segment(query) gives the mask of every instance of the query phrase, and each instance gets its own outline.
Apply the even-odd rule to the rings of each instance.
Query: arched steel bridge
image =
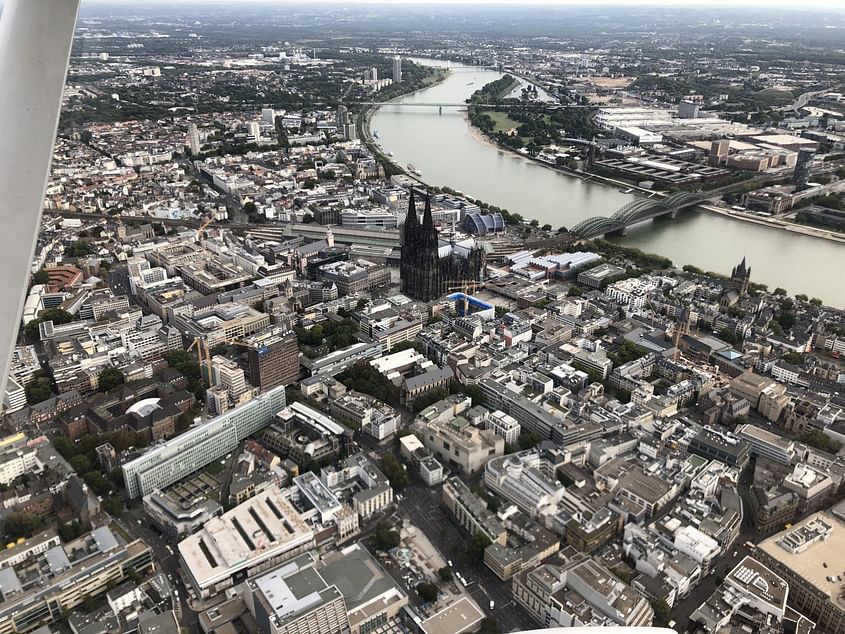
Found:
[[[702,203],[705,199],[699,195],[686,192],[677,192],[663,198],[638,198],[626,204],[609,217],[598,216],[587,218],[570,228],[570,233],[580,238],[587,239],[617,232],[624,232],[625,228],[631,225],[660,216],[667,215],[674,217],[678,211]]]

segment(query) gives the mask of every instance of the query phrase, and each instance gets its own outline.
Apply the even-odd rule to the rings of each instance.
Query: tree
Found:
[[[401,539],[399,532],[395,530],[385,521],[380,521],[373,534],[373,542],[377,549],[388,551],[399,546]]]
[[[781,287],[776,287],[773,292],[773,294],[780,296],[786,296],[787,294],[787,290]]]
[[[102,496],[108,494],[112,487],[109,481],[98,471],[93,471],[93,470],[83,475],[83,479],[85,482],[95,494]]]
[[[521,451],[533,448],[541,441],[541,437],[537,434],[533,432],[524,432],[520,434],[517,442],[518,446]]]
[[[41,285],[49,283],[49,277],[48,273],[45,269],[41,269],[32,275],[32,283]]]
[[[97,609],[97,602],[95,598],[90,595],[85,595],[82,602],[82,610],[89,614]]]
[[[123,513],[124,505],[122,498],[119,496],[113,495],[105,499],[102,503],[102,509],[108,514],[113,517],[118,517]]]
[[[42,519],[38,516],[32,513],[22,512],[13,512],[8,515],[4,522],[4,530],[6,537],[10,540],[15,540],[21,537],[30,537],[42,524]]]
[[[790,364],[795,365],[799,365],[803,364],[804,360],[804,356],[802,354],[795,352],[788,352],[782,357],[784,361]]]
[[[657,627],[668,627],[669,622],[671,619],[670,610],[668,605],[664,599],[652,599],[650,603],[654,613],[653,625]]]
[[[438,575],[442,582],[446,583],[450,582],[453,578],[453,574],[451,568],[444,566],[438,570]]]
[[[470,564],[476,564],[483,561],[485,549],[492,543],[488,536],[481,532],[476,532],[468,542],[464,552],[465,561]]]
[[[809,300],[809,303],[815,306],[822,306],[823,302],[820,298],[819,298],[814,297]]]
[[[427,603],[432,603],[436,601],[439,594],[439,589],[435,584],[422,582],[416,585],[416,593]]]
[[[82,535],[86,531],[86,527],[78,520],[75,520],[69,524],[64,523],[63,521],[59,520],[57,529],[61,540],[66,543],[75,539]]]
[[[39,319],[43,321],[51,321],[56,325],[70,323],[73,319],[73,315],[61,308],[49,308],[40,312]]]
[[[804,433],[799,436],[800,441],[815,448],[832,453],[838,452],[842,445],[820,430],[812,430]]]
[[[302,222],[305,224],[310,224],[314,222],[314,216],[310,213],[304,213]]]
[[[552,226],[549,224],[544,224],[541,228],[542,231],[548,232],[552,230]]]
[[[740,338],[734,333],[734,331],[728,328],[724,328],[719,331],[719,338],[728,343],[732,345],[735,345],[740,342]]]
[[[409,478],[406,470],[403,464],[391,453],[387,453],[382,457],[381,466],[383,472],[388,479],[392,487],[397,490],[401,490],[408,484]]]
[[[53,396],[52,383],[47,377],[37,377],[30,381],[25,387],[25,392],[28,404],[33,405],[42,402]]]
[[[77,474],[83,474],[91,471],[91,462],[89,458],[84,454],[80,454],[72,457],[69,461],[69,463]]]
[[[644,356],[647,352],[645,349],[626,339],[620,346],[616,353],[609,353],[608,357],[612,360],[614,367],[620,366]]]
[[[78,258],[83,258],[88,255],[91,251],[92,247],[88,241],[84,240],[78,240],[73,243],[71,247],[71,256]]]
[[[100,392],[108,392],[125,383],[125,377],[119,369],[114,367],[108,367],[101,371],[98,377],[98,387]]]
[[[336,378],[350,389],[367,394],[383,402],[395,405],[399,404],[399,391],[398,387],[365,361],[358,361],[348,370]],[[296,330],[298,337],[300,330]]]
[[[464,393],[472,399],[472,405],[475,406],[483,404],[484,400],[483,394],[480,387],[474,384],[470,384],[463,387]]]
[[[254,201],[247,201],[243,206],[243,210],[246,214],[251,216],[257,214],[257,207]]]
[[[808,301],[808,296],[805,294],[796,294],[794,299],[801,301]]]

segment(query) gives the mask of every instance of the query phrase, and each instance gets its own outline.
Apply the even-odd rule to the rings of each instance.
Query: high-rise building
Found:
[[[371,77],[369,78],[373,81],[378,81],[378,71],[376,67],[373,67],[370,72]]]
[[[797,158],[793,174],[793,184],[798,192],[806,189],[810,174],[810,169],[815,152],[809,149],[799,149]]]
[[[695,103],[687,101],[683,101],[679,104],[678,111],[678,117],[681,118],[694,119],[698,117],[699,111],[699,105]]]
[[[275,124],[275,110],[271,108],[264,108],[261,112],[261,119],[264,124],[271,125]]]
[[[430,197],[426,195],[425,210],[421,224],[418,219],[416,210],[414,190],[411,190],[408,212],[403,228],[401,241],[402,247],[400,270],[402,283],[402,292],[421,301],[430,301],[446,294],[450,288],[458,288],[469,283],[483,281],[486,264],[485,251],[473,245],[466,249],[466,256],[458,255],[455,248],[449,249],[449,254],[441,258],[441,247],[437,232],[433,222]]]
[[[712,166],[717,166],[726,164],[730,148],[730,139],[720,139],[712,142],[708,163]]]
[[[402,74],[401,59],[398,55],[393,58],[393,83],[400,83],[402,80]]]
[[[253,121],[248,124],[248,134],[253,138],[254,142],[258,142],[261,136],[261,124],[257,121]]]
[[[187,143],[192,154],[193,155],[199,155],[201,151],[201,146],[199,134],[197,126],[194,122],[189,125],[187,137]]]
[[[349,123],[349,118],[348,111],[347,107],[341,104],[338,107],[337,111],[336,122],[338,129],[340,129],[344,126]]]
[[[245,341],[253,346],[248,350],[248,357],[250,377],[252,384],[264,391],[283,385],[287,385],[295,381],[299,374],[299,354],[296,336],[292,331],[284,332],[280,329],[275,329],[255,336]]]

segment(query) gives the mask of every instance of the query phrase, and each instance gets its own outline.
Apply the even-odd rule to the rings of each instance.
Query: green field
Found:
[[[489,111],[484,111],[493,121],[495,125],[494,132],[500,132],[508,133],[511,129],[519,127],[520,123],[510,118],[505,112]]]

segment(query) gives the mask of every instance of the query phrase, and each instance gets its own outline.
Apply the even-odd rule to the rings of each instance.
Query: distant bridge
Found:
[[[570,229],[570,233],[579,238],[588,239],[615,233],[624,234],[628,226],[654,218],[667,215],[675,218],[678,212],[684,209],[698,205],[707,200],[700,195],[687,192],[677,192],[663,198],[638,198],[626,204],[609,217],[597,216],[588,218],[578,223]]]
[[[569,108],[590,108],[595,107],[590,105],[574,104],[562,104],[535,102],[529,103],[480,103],[454,102],[409,102],[387,101],[359,101],[354,105],[376,106],[417,107],[458,107],[465,108],[471,105],[484,108],[494,108],[503,107],[514,110],[555,110]]]

